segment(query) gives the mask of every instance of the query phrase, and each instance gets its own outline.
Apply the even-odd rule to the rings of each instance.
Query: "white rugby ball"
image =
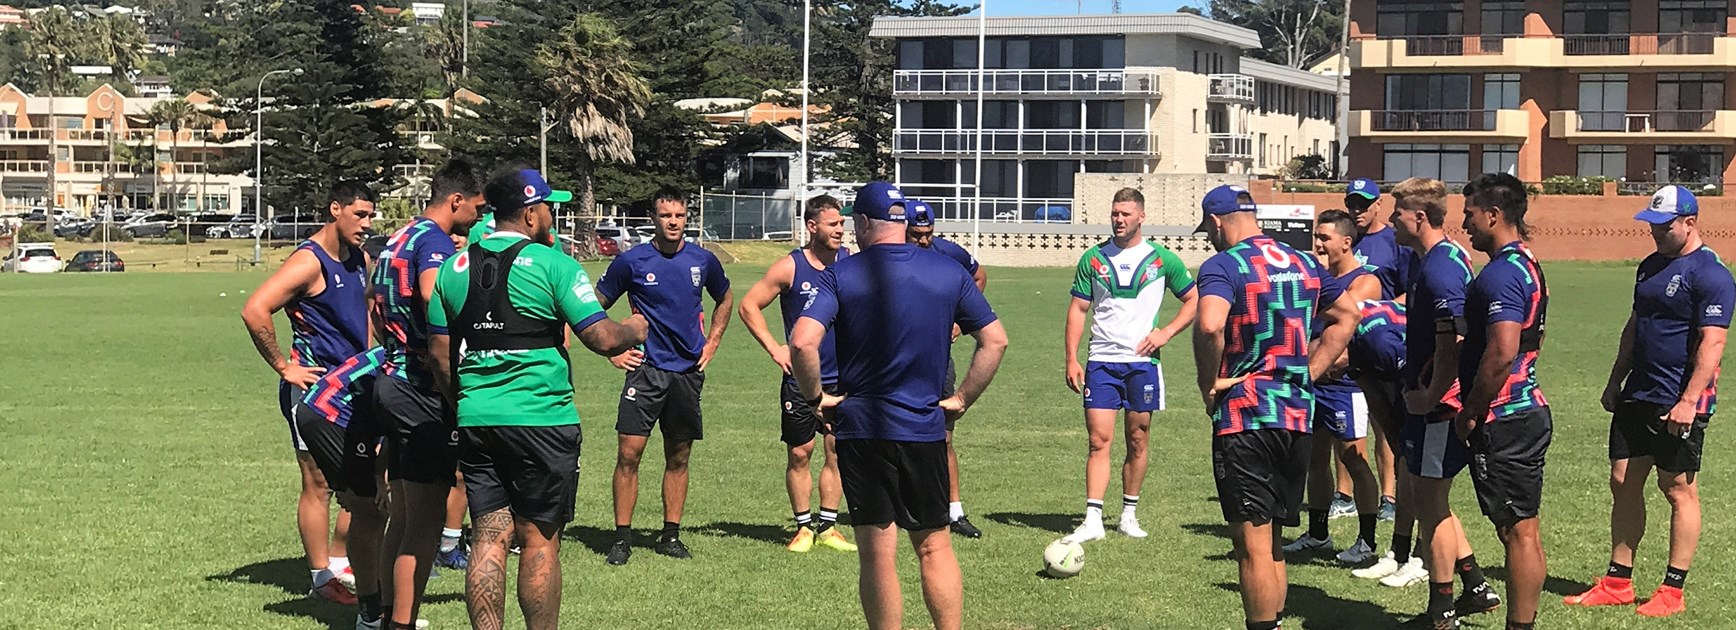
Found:
[[[1085,554],[1083,546],[1077,543],[1062,539],[1054,541],[1044,550],[1044,572],[1048,575],[1055,578],[1066,578],[1074,576],[1080,573],[1084,566]]]

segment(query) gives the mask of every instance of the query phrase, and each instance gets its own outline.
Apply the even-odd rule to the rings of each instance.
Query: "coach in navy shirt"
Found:
[[[626,294],[634,311],[645,316],[649,324],[644,350],[633,350],[611,359],[617,367],[628,370],[618,407],[618,457],[613,480],[616,540],[605,560],[612,565],[626,564],[631,554],[631,521],[637,498],[639,463],[652,428],[660,423],[665,443],[664,524],[654,549],[659,554],[682,559],[692,557],[678,535],[688,487],[688,463],[693,441],[703,438],[701,402],[705,368],[716,353],[728,323],[734,298],[720,262],[710,251],[684,241],[687,219],[686,195],[670,188],[658,192],[653,202],[657,230],[649,246],[632,248],[616,257],[596,286],[597,297],[605,310]],[[700,328],[704,322],[702,292],[715,301],[709,332]]]
[[[1397,242],[1396,234],[1387,222],[1387,213],[1382,212],[1379,185],[1368,179],[1355,179],[1349,186],[1345,201],[1346,210],[1356,219],[1359,231],[1353,250],[1358,262],[1376,269],[1374,273],[1381,283],[1383,300],[1396,300],[1405,293],[1412,267],[1417,263],[1417,252]]]
[[[1698,201],[1685,187],[1669,186],[1658,191],[1635,219],[1648,223],[1657,250],[1639,265],[1631,313],[1601,403],[1613,416],[1609,437],[1612,497],[1612,554],[1606,576],[1585,593],[1569,597],[1566,603],[1580,605],[1625,605],[1636,600],[1631,578],[1635,552],[1645,531],[1646,511],[1644,495],[1651,467],[1657,467],[1660,487],[1672,506],[1668,564],[1662,584],[1637,612],[1650,616],[1667,616],[1685,610],[1683,586],[1698,543],[1700,528],[1700,505],[1697,484],[1705,432],[1716,401],[1716,381],[1732,315],[1736,310],[1736,282],[1717,254],[1704,245],[1698,226]]]
[[[898,527],[907,530],[920,560],[924,592],[936,629],[955,630],[962,624],[962,581],[949,538],[946,420],[963,415],[992,380],[1007,346],[1005,331],[968,272],[946,257],[905,241],[905,197],[892,185],[873,181],[858,192],[854,206],[854,230],[863,250],[829,267],[791,334],[792,367],[805,398],[833,424],[843,486],[858,537],[860,570],[875,573],[859,580],[868,627],[878,630],[902,627],[902,606],[895,566]],[[978,341],[969,370],[953,395],[942,398],[953,325]],[[819,349],[828,329],[835,330],[839,396],[822,395]]]

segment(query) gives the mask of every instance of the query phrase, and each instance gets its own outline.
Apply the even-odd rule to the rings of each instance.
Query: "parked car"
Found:
[[[9,272],[40,273],[55,273],[61,271],[62,263],[55,250],[53,243],[18,243],[0,265],[0,271]]]
[[[771,241],[789,241],[794,240],[793,231],[775,231],[767,232],[762,235],[762,240]]]
[[[257,217],[252,215],[234,215],[224,222],[207,227],[204,232],[207,238],[253,238],[259,222]]]
[[[129,221],[121,227],[122,231],[132,238],[158,238],[166,236],[169,231],[178,227],[179,223],[175,215],[168,213],[156,213],[145,215]]]
[[[84,250],[79,252],[66,264],[65,271],[72,272],[125,272],[125,266],[124,261],[112,251],[98,250]]]
[[[617,256],[622,252],[616,240],[610,237],[599,234],[596,239],[598,251],[600,255],[610,257]]]
[[[600,238],[607,238],[613,242],[617,252],[623,252],[638,244],[637,235],[624,227],[608,224],[601,224],[594,229]]]
[[[83,218],[69,218],[69,219],[57,221],[53,230],[56,237],[61,238],[70,238],[76,236],[86,236],[90,234],[97,224],[94,220]]]
[[[280,215],[272,217],[267,229],[266,238],[273,240],[283,240],[298,241],[308,238],[322,227],[323,223],[319,218],[311,214],[297,214],[295,215]]]

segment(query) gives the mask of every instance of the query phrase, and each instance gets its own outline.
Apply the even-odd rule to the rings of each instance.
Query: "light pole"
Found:
[[[803,246],[807,245],[807,232],[796,227],[804,211],[809,194],[810,185],[812,180],[810,170],[811,165],[809,153],[810,115],[811,17],[812,10],[810,0],[804,0],[803,17],[803,59],[800,161],[801,165],[801,179],[795,212],[790,225],[793,234],[801,234],[796,238]],[[762,217],[762,231],[764,221]]]
[[[983,148],[984,94],[986,90],[986,58],[985,53],[987,0],[981,0],[979,4],[976,86],[976,134],[974,167],[972,211],[973,218],[971,254],[981,256],[980,248],[981,230],[981,202],[983,159]],[[1023,208],[1018,209],[1022,216]]]
[[[256,222],[254,227],[255,239],[252,262],[256,265],[261,262],[261,225],[265,216],[262,200],[264,177],[262,160],[263,134],[263,113],[262,94],[263,84],[267,78],[275,74],[286,73],[299,77],[305,72],[302,68],[272,70],[261,76],[256,89],[256,123],[254,131],[256,152],[255,169],[255,210]]]

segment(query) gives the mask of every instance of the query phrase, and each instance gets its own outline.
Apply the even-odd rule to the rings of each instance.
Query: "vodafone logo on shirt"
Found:
[[[1259,247],[1263,256],[1269,264],[1279,268],[1290,268],[1295,261],[1289,254],[1278,248],[1272,243],[1263,243]]]
[[[467,271],[469,263],[468,251],[461,253],[454,259],[454,271],[462,273]]]

